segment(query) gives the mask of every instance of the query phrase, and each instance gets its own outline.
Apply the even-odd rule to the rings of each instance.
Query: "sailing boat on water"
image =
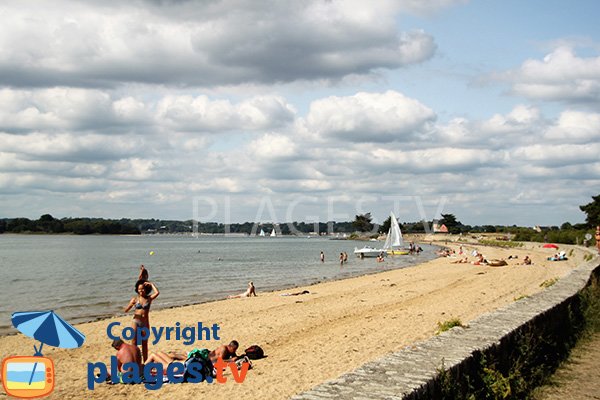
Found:
[[[259,235],[261,237],[265,237],[266,235],[263,229],[261,228]]]
[[[390,228],[387,235],[386,241],[382,250],[386,251],[388,255],[406,255],[410,253],[402,248],[403,244],[403,240],[401,231],[397,220],[393,212],[390,213],[391,223]]]
[[[276,233],[275,229],[273,228],[271,233],[270,236],[271,237],[275,237],[277,236]]]

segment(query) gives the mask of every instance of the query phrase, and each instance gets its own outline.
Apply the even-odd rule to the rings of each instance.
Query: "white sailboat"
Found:
[[[270,236],[271,237],[275,237],[277,236],[276,233],[275,229],[273,228],[271,233]]]
[[[259,235],[261,237],[265,237],[266,235],[263,229],[261,228]]]
[[[386,241],[383,248],[389,255],[405,255],[409,253],[408,251],[402,249],[403,244],[403,240],[401,231],[397,220],[393,212],[390,213],[391,223],[390,228],[387,235]]]

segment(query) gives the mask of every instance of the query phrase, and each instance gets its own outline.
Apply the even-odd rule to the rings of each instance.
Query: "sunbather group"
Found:
[[[547,260],[552,261],[561,261],[568,260],[567,256],[565,251],[560,251],[560,252],[551,257],[548,257]]]
[[[162,371],[166,371],[171,364],[175,362],[184,362],[190,358],[197,349],[192,350],[188,353],[180,352],[168,352],[158,351],[150,354],[145,362],[142,361],[142,355],[139,348],[135,345],[126,343],[120,339],[112,341],[112,345],[117,351],[116,355],[117,361],[117,369],[119,374],[129,372],[123,368],[126,363],[136,363],[139,371],[144,370],[144,364],[148,365],[149,363],[162,364]],[[248,362],[247,358],[238,356],[236,353],[240,345],[235,339],[227,345],[222,345],[213,350],[208,353],[208,358],[214,366],[220,358],[226,363],[238,361],[238,359]],[[111,380],[109,374],[107,380]]]
[[[114,340],[112,345],[117,351],[116,357],[119,374],[123,374],[123,365],[130,363],[137,364],[141,371],[145,364],[156,363],[161,364],[165,372],[169,365],[175,362],[185,362],[193,352],[169,352],[159,351],[148,354],[148,338],[137,344],[138,330],[142,328],[150,329],[149,315],[152,302],[161,294],[155,284],[149,281],[149,271],[141,264],[138,278],[134,287],[137,295],[132,298],[123,311],[127,312],[134,308],[132,325],[133,331],[133,338],[131,344],[125,342],[121,339]],[[208,353],[208,358],[213,365],[220,358],[226,363],[239,360],[236,352],[239,346],[238,341],[234,340],[228,344],[220,346]],[[242,294],[229,297],[244,297],[257,296],[253,283],[249,282],[247,291]],[[141,351],[137,345],[141,345]]]

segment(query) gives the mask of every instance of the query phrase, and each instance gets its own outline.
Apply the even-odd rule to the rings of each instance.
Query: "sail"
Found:
[[[390,213],[391,223],[390,227],[383,249],[386,250],[392,250],[390,249],[398,248],[403,246],[403,240],[401,231],[397,220],[393,212]]]
[[[276,232],[274,228],[273,229],[270,235],[271,237],[275,237],[276,236]]]
[[[261,227],[261,230],[259,234],[259,236],[264,237],[265,235],[265,233],[263,229]]]

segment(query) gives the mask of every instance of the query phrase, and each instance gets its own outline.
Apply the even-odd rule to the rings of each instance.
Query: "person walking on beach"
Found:
[[[320,253],[320,260],[323,264],[325,260],[324,252],[322,250]]]
[[[138,280],[135,285],[135,291],[137,292],[137,296],[133,297],[124,310],[127,314],[134,307],[134,314],[132,323],[132,327],[134,330],[134,335],[132,341],[132,345],[137,346],[138,330],[143,327],[149,330],[150,328],[149,317],[150,307],[152,302],[160,293],[157,287],[153,283],[143,280]],[[148,357],[148,341],[146,339],[141,342],[143,361],[145,362]]]
[[[598,254],[600,254],[600,226],[597,226],[596,229],[595,236],[597,251],[598,249]]]

